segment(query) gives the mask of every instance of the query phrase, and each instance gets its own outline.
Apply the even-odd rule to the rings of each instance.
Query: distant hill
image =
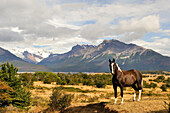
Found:
[[[8,62],[7,61],[11,63],[12,62],[15,66],[19,68],[19,71],[23,72],[24,71],[32,72],[33,71],[52,71],[52,70],[44,66],[40,65],[31,64],[26,62],[22,59],[16,56],[7,50],[4,49],[0,47],[0,65],[4,60],[4,62]]]
[[[138,46],[134,44],[127,44],[114,39],[112,40],[105,40],[100,44],[98,46],[88,45],[77,45],[72,48],[72,50],[66,53],[62,54],[52,54],[48,57],[44,59],[40,62],[38,64],[50,67],[55,68],[54,71],[65,72],[109,72],[108,61],[109,59],[116,58],[116,61],[122,69],[126,70],[131,69],[146,70],[163,70],[170,71],[170,57],[164,56],[150,49],[146,49],[142,47]]]

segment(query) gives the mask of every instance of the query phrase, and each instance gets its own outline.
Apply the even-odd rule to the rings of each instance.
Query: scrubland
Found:
[[[170,94],[170,90],[167,86],[166,91],[163,91],[160,87],[164,84],[166,84],[162,81],[158,82],[153,81],[162,76],[162,75],[158,74],[143,74],[143,79],[145,82],[142,94],[142,98],[140,102],[133,101],[133,96],[134,90],[130,87],[128,87],[124,88],[124,104],[120,104],[120,89],[118,89],[118,100],[117,104],[113,104],[114,100],[114,93],[112,85],[107,85],[103,88],[99,88],[94,85],[90,86],[81,84],[81,83],[78,85],[56,85],[55,81],[50,84],[44,84],[42,81],[34,82],[34,85],[35,89],[31,90],[32,96],[36,105],[37,106],[32,108],[31,107],[30,112],[37,112],[42,111],[48,109],[49,111],[49,107],[48,104],[50,100],[50,96],[52,95],[52,89],[56,87],[60,87],[62,86],[62,88],[66,93],[70,94],[74,94],[74,97],[72,101],[70,106],[66,108],[63,112],[69,113],[78,112],[82,112],[80,113],[87,112],[87,111],[92,113],[97,112],[127,112],[139,113],[150,112],[158,112],[163,113],[168,112],[168,105],[164,104],[170,102],[170,97],[169,99]],[[146,85],[153,83],[157,85],[156,87],[148,86]],[[168,80],[169,75],[163,75],[164,76],[164,80]],[[55,112],[60,112],[58,111],[52,111]]]
[[[45,112],[53,112],[58,113],[60,112],[67,113],[120,113],[128,112],[130,113],[143,113],[147,112],[152,113],[158,112],[159,113],[168,113],[170,100],[170,90],[169,86],[170,78],[169,72],[168,74],[162,73],[164,74],[143,74],[144,86],[142,93],[142,97],[141,102],[133,101],[133,96],[134,90],[130,87],[124,88],[124,103],[120,104],[121,97],[120,96],[120,89],[118,89],[118,102],[115,104],[113,104],[114,100],[114,94],[113,87],[111,81],[112,75],[107,73],[87,74],[80,73],[76,75],[70,73],[66,74],[56,74],[53,80],[53,74],[48,76],[46,71],[46,77],[42,77],[43,73],[38,72],[35,78],[35,74],[30,74],[28,73],[22,74],[25,84],[31,93],[31,103],[28,110],[23,110],[10,106],[5,108],[4,112],[28,112],[32,113]],[[61,90],[67,95],[72,95],[70,103],[61,110],[54,109],[49,105],[53,102],[51,97],[55,89]],[[77,76],[80,76],[79,79]],[[138,95],[135,97],[138,98]],[[71,76],[75,76],[75,78],[73,77]]]

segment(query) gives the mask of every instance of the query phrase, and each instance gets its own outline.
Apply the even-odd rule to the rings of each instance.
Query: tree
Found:
[[[10,104],[12,99],[10,94],[14,93],[14,90],[9,86],[5,83],[0,80],[0,87],[1,85],[0,90],[0,107],[6,106]]]
[[[8,99],[8,103],[7,105],[11,104],[17,107],[24,108],[28,106],[29,106],[31,101],[30,102],[31,93],[29,91],[28,92],[24,86],[23,88],[22,82],[20,78],[16,76],[18,71],[18,68],[14,67],[12,63],[10,65],[9,62],[5,63],[2,63],[4,64],[0,65],[1,68],[0,73],[0,77],[3,82],[8,86],[12,88],[11,91],[13,88],[13,92],[12,93],[8,91],[6,92],[0,92],[3,94],[7,93],[8,94],[10,98]]]

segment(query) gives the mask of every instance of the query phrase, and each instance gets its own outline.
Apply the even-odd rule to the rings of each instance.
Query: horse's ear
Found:
[[[113,57],[113,62],[115,62],[115,59]]]
[[[111,62],[111,60],[109,59],[110,64]]]

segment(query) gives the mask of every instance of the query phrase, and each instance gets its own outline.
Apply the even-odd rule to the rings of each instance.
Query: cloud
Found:
[[[153,32],[158,32],[160,29],[159,16],[155,15],[151,15],[141,18],[133,18],[129,20],[123,20],[119,21],[118,25],[102,24],[97,24],[99,23],[86,25],[82,30],[81,28],[81,36],[84,38],[94,40],[97,38],[108,37],[106,36],[120,35],[121,33],[120,40],[127,42],[129,42],[137,39],[141,39],[146,33]]]
[[[3,42],[20,42],[25,40],[23,39],[22,35],[17,32],[11,31],[13,30],[5,29],[0,29],[0,41]]]
[[[106,36],[114,34],[113,30],[110,25],[106,25],[96,24],[89,24],[91,25],[87,25],[82,28],[80,32],[81,37],[82,37],[89,40],[95,40],[99,38],[102,38]]]
[[[124,20],[119,22],[119,26],[117,30],[118,33],[121,34],[123,33],[123,35],[124,36],[120,37],[120,40],[127,42],[129,42],[137,39],[141,39],[146,33],[153,32],[157,32],[161,29],[160,28],[159,16],[154,15],[151,15],[144,17],[140,19],[136,18],[132,18],[131,20]]]
[[[133,31],[140,32],[156,32],[160,29],[159,16],[154,15],[150,15],[145,17],[144,17],[140,19],[136,18],[133,18],[129,20],[125,20],[119,21],[119,25],[121,26],[118,28],[122,30],[120,31],[127,32],[135,32]]]
[[[170,44],[170,39],[168,38],[163,38],[161,39],[156,39],[152,42],[147,42],[143,40],[139,39],[140,40],[137,40],[131,42],[140,46],[144,47],[148,49],[151,49],[157,52],[163,54],[161,55],[170,56],[169,52],[170,54],[169,42]]]

